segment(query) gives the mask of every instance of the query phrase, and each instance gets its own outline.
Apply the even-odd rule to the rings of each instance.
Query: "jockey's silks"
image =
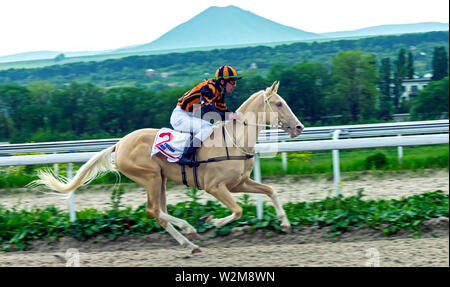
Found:
[[[224,113],[229,111],[224,100],[224,95],[215,85],[214,81],[211,79],[206,79],[191,89],[178,99],[177,105],[181,107],[184,111],[193,112],[193,105],[201,105],[203,112],[213,111],[213,103],[215,106],[215,108]],[[203,103],[201,103],[201,98],[205,99]]]

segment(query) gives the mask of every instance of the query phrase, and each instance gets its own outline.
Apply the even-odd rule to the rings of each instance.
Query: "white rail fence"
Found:
[[[274,154],[280,152],[285,155],[286,152],[307,151],[332,150],[334,181],[336,194],[340,194],[339,185],[340,179],[339,156],[339,150],[346,149],[376,148],[383,147],[398,147],[401,155],[400,147],[407,146],[449,144],[449,138],[448,131],[449,123],[448,119],[443,121],[412,122],[389,124],[325,127],[305,129],[303,135],[291,141],[284,137],[288,136],[276,130],[263,132],[259,138],[255,148],[257,153],[255,157],[254,176],[256,181],[261,182],[260,155]],[[0,154],[24,152],[64,152],[76,150],[86,151],[91,150],[100,150],[108,147],[116,143],[118,139],[100,140],[30,144],[8,145],[0,145]],[[87,162],[96,152],[77,152],[74,153],[35,155],[12,156],[0,157],[0,166],[8,166],[67,163],[67,177],[72,178],[72,162]],[[75,201],[73,194],[69,201],[70,220],[75,221]],[[257,195],[257,217],[261,220],[263,212],[261,195]],[[273,142],[273,138],[287,141],[283,142]],[[420,133],[427,135],[413,135],[405,136],[402,134],[418,134]],[[282,156],[283,164],[286,158]],[[377,135],[379,137],[367,137]],[[269,132],[273,134],[268,136]]]

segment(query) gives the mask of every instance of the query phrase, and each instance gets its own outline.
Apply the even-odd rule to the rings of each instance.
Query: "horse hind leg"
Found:
[[[196,253],[200,251],[199,247],[191,242],[184,236],[174,228],[171,222],[175,223],[174,217],[170,216],[166,213],[166,205],[161,206],[161,202],[162,184],[163,178],[159,176],[150,181],[146,188],[147,192],[147,202],[146,213],[151,217],[155,218],[158,223],[181,245],[191,249],[192,253]],[[165,193],[163,193],[164,197],[163,201],[165,204]],[[176,223],[180,224],[177,220]]]
[[[165,199],[165,192],[164,195],[164,206],[161,206],[161,195],[163,184],[163,178],[159,170],[157,173],[155,170],[149,171],[147,168],[147,172],[143,173],[134,172],[130,172],[130,170],[122,171],[126,176],[143,186],[147,192],[147,201],[146,212],[149,217],[153,217],[178,243],[184,247],[191,248],[193,254],[194,253],[200,252],[199,247],[191,242],[174,228],[170,222],[171,218],[166,212]]]
[[[173,220],[173,218],[166,213],[161,210],[159,218],[155,218],[161,226],[181,245],[184,247],[189,248],[191,249],[193,254],[196,253],[201,252],[199,246],[195,245],[173,227],[173,225],[169,222]]]

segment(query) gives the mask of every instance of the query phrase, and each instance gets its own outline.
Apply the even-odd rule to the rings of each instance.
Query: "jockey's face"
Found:
[[[232,84],[228,81],[225,88],[226,89],[226,93],[229,94],[231,94],[236,86],[236,82],[233,83],[235,84]]]

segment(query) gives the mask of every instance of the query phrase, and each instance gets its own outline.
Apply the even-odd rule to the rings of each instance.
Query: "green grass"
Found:
[[[397,148],[364,149],[356,150],[343,150],[339,152],[341,172],[350,172],[372,170],[383,172],[390,171],[413,170],[420,170],[438,168],[449,168],[449,145],[434,145],[432,146],[425,146],[403,147],[403,153],[404,155],[401,164],[398,159]],[[262,176],[307,175],[331,174],[333,169],[332,162],[332,155],[331,151],[322,151],[318,152],[299,152],[287,153],[288,167],[286,174],[283,170],[282,165],[281,154],[277,154],[277,156],[272,158],[261,158],[261,172]],[[36,171],[45,167],[53,169],[53,165],[40,165],[36,166],[27,166],[0,168],[0,188],[12,188],[23,187],[30,182],[36,179]],[[93,181],[92,184],[115,184],[117,180],[115,173],[109,173]],[[386,159],[386,163],[378,167],[374,165],[367,165],[367,160],[377,154],[382,154]],[[59,164],[59,175],[65,176],[66,169],[65,164]],[[121,182],[126,183],[133,182],[121,174]],[[75,172],[82,164],[74,164],[74,170]]]
[[[341,172],[372,170],[392,171],[401,170],[414,170],[432,168],[449,168],[449,145],[436,145],[434,146],[423,146],[403,147],[403,157],[402,162],[399,162],[397,148],[362,149],[358,150],[341,150],[339,153],[340,168]],[[332,151],[319,151],[317,152],[303,152],[287,153],[287,157],[288,161],[287,166],[287,174],[310,174],[331,173],[333,169],[332,162]],[[281,176],[286,174],[283,170],[282,165],[281,154],[278,154],[275,158],[261,158],[261,174],[267,176]],[[367,167],[366,161],[370,157],[380,153],[386,157],[386,164],[379,167],[371,166]]]

